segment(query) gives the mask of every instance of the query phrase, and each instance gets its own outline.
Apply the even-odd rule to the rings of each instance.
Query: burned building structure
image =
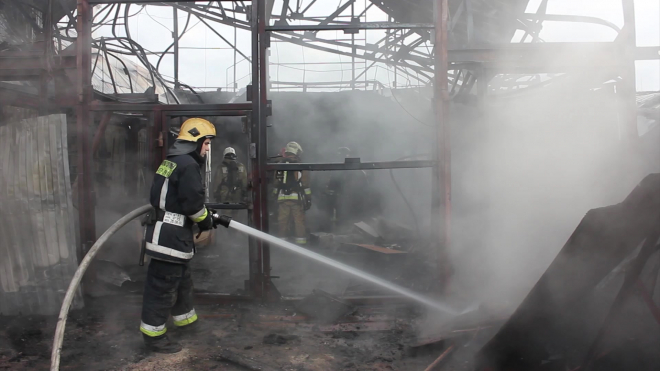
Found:
[[[290,1],[9,0],[0,3],[0,202],[0,252],[0,311],[3,315],[56,314],[76,267],[104,230],[126,213],[145,203],[152,177],[185,118],[202,117],[212,120],[219,133],[206,169],[209,205],[221,210],[238,210],[239,220],[265,232],[273,231],[272,177],[277,170],[311,171],[314,205],[308,214],[311,248],[432,296],[457,298],[460,304],[497,301],[504,291],[511,301],[508,315],[523,302],[499,333],[487,335],[474,359],[479,370],[531,369],[541,363],[591,367],[602,354],[603,329],[593,324],[576,343],[597,345],[571,357],[537,339],[546,331],[560,339],[557,329],[582,317],[565,319],[545,285],[571,286],[557,277],[567,274],[561,263],[571,255],[588,262],[597,240],[579,245],[585,228],[595,234],[640,211],[647,222],[655,215],[640,204],[656,205],[654,177],[635,187],[649,173],[660,171],[658,92],[636,92],[636,62],[660,60],[659,46],[638,46],[634,0],[620,0],[621,24],[591,16],[554,14],[549,0],[343,0],[335,7],[312,0]],[[279,303],[310,294],[342,297],[351,303],[398,302],[397,298],[280,251],[256,239],[216,233],[200,244],[198,297],[206,303]],[[76,302],[79,309],[87,296],[103,296],[103,284],[113,281],[124,289],[107,289],[113,295],[134,295],[144,272],[138,265],[141,230],[137,222],[126,227],[100,256]],[[655,232],[641,222],[620,228],[628,236],[598,269],[589,270],[589,263],[569,268],[593,274],[561,301],[578,305],[603,279]],[[213,199],[213,175],[225,147],[233,146],[249,173],[248,202],[224,205]],[[358,206],[360,217],[340,225],[326,191],[335,174],[352,174],[349,204]],[[541,34],[545,25],[552,23],[585,25],[608,31],[609,40],[546,42]],[[305,151],[303,164],[281,164],[272,160],[290,140],[300,141]],[[634,189],[639,192],[619,206],[619,216],[586,220],[571,234],[588,209],[619,203]],[[642,274],[652,283],[644,298],[656,317],[654,254]],[[191,83],[202,58],[204,52],[204,83],[210,69],[222,82],[220,87]],[[613,322],[634,276],[627,277],[617,301],[606,301]],[[204,29],[204,43],[184,41],[194,30]],[[164,27],[139,27],[140,16]],[[300,47],[300,59],[281,58],[295,53],[285,45]],[[350,156],[339,156],[338,148],[350,148]],[[559,325],[535,327],[540,320]],[[207,52],[218,53],[206,66]],[[511,361],[526,354],[528,363]]]

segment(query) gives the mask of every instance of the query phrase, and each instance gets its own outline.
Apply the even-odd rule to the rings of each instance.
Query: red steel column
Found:
[[[252,90],[251,98],[252,102],[252,112],[250,130],[250,148],[252,195],[252,208],[248,210],[251,226],[263,231],[263,205],[267,200],[263,199],[262,184],[266,180],[261,178],[264,170],[261,158],[262,141],[261,134],[261,85],[260,81],[262,68],[260,55],[262,38],[260,22],[260,7],[264,7],[263,0],[254,0],[251,5],[252,67],[252,80],[251,84]],[[262,242],[249,236],[249,288],[252,296],[259,298],[263,297],[263,275],[262,252],[263,246]]]
[[[78,102],[76,107],[78,154],[77,164],[78,170],[78,207],[80,242],[79,258],[81,259],[96,239],[94,205],[94,195],[92,179],[90,126],[93,121],[89,110],[92,97],[91,72],[91,32],[92,9],[87,0],[77,0],[77,32],[78,36],[76,41],[77,69],[77,86]]]
[[[269,62],[268,57],[269,35],[266,31],[266,26],[269,21],[269,17],[272,12],[273,0],[259,0],[258,16],[259,48],[259,94],[258,98],[259,102],[259,142],[257,152],[259,167],[259,176],[260,180],[259,189],[261,200],[260,210],[261,216],[261,230],[267,233],[269,232],[268,193],[268,188],[266,167],[268,159],[268,137],[267,129],[268,105],[267,98],[269,86],[268,68]],[[267,300],[271,298],[270,265],[270,247],[268,243],[262,241],[262,278],[263,298]]]
[[[432,200],[432,211],[433,225],[437,227],[437,232],[434,236],[437,242],[437,265],[441,282],[441,290],[445,289],[449,281],[450,269],[448,258],[448,252],[450,244],[451,210],[451,135],[447,112],[448,104],[448,77],[447,26],[449,13],[448,0],[435,0],[435,44],[434,48],[435,54],[435,62],[434,67],[435,79],[434,88],[436,141],[434,151],[437,166],[433,169]]]

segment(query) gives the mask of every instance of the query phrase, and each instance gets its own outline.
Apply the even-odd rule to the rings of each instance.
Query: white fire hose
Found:
[[[51,358],[51,364],[50,371],[59,371],[61,351],[67,318],[74,296],[85,273],[90,264],[102,246],[106,243],[108,239],[124,226],[133,220],[148,212],[153,207],[150,205],[144,205],[134,210],[121,218],[102,234],[87,253],[74,274],[63,301],[59,315],[54,337]]]

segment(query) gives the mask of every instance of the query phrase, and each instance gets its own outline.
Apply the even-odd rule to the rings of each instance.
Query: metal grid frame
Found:
[[[165,156],[166,146],[162,145],[162,139],[165,134],[164,118],[169,113],[194,111],[198,114],[235,116],[250,115],[249,134],[255,152],[250,161],[252,192],[252,207],[248,209],[250,225],[260,230],[268,232],[267,172],[275,170],[278,165],[267,165],[267,117],[270,105],[267,84],[267,51],[271,32],[287,28],[283,25],[268,27],[267,5],[265,0],[252,1],[251,13],[252,51],[252,79],[251,90],[252,102],[248,104],[200,105],[173,105],[112,103],[92,102],[91,82],[89,76],[80,72],[91,68],[91,47],[81,48],[81,44],[91,46],[91,5],[105,3],[139,3],[143,1],[117,0],[78,0],[78,32],[81,43],[76,44],[79,100],[77,107],[78,136],[88,137],[89,126],[85,125],[93,111],[141,111],[153,113],[154,125],[149,142],[154,158],[152,163],[155,167]],[[307,164],[312,170],[353,170],[357,168],[374,169],[413,167],[431,167],[439,180],[434,183],[434,195],[445,194],[446,197],[433,197],[433,208],[439,225],[449,226],[449,165],[437,166],[448,159],[448,141],[444,140],[446,150],[438,152],[435,161],[404,161],[397,163],[365,163],[357,167],[353,164]],[[270,247],[266,243],[249,238],[249,279],[248,284],[252,298],[267,300],[279,300],[279,294],[271,282]],[[87,206],[79,210],[81,240],[91,246],[96,235],[92,203],[93,193],[87,156],[81,156],[80,163],[82,185],[79,197],[82,204]],[[434,27],[428,24],[420,25],[386,23],[388,24],[361,24],[341,26],[348,29],[390,28],[395,29],[416,27],[423,28]],[[439,230],[439,251],[446,251],[449,238],[446,227]],[[447,0],[440,1],[440,18],[446,22],[448,13]],[[447,103],[446,94],[439,94],[436,103],[442,107]],[[443,42],[437,43],[437,47],[445,50],[438,55],[446,56],[447,45],[445,37]],[[447,82],[446,69],[435,77]],[[325,29],[329,26],[309,26],[310,30]],[[89,145],[83,141],[83,153],[89,153]],[[446,255],[442,252],[438,261],[445,263]],[[439,137],[444,136],[445,130],[438,130]],[[440,33],[446,33],[446,28],[440,28]],[[443,118],[439,125],[446,125]],[[290,27],[299,30],[305,27]],[[158,141],[161,149],[156,148]]]

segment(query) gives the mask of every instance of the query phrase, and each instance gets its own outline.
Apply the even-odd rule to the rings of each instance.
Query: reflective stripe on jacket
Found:
[[[209,214],[204,204],[205,195],[199,163],[190,155],[169,156],[159,167],[154,178],[151,190],[150,199],[150,204],[160,211],[158,221],[153,225],[148,225],[146,232],[146,253],[154,258],[167,261],[182,263],[191,260],[195,252],[192,225],[201,221]]]

